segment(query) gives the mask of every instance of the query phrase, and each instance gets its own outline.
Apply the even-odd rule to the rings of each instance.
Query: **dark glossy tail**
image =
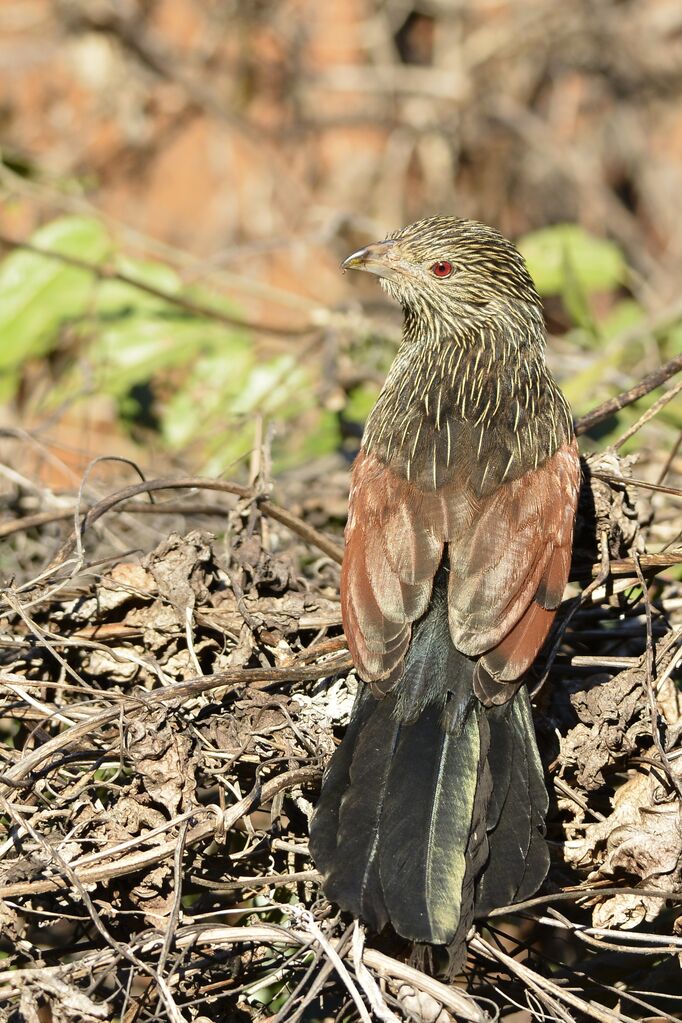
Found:
[[[388,697],[377,701],[364,685],[357,699],[346,736],[329,765],[311,827],[311,851],[324,880],[324,890],[329,899],[379,931],[388,921],[401,936],[416,941],[450,945],[456,961],[474,917],[534,893],[548,871],[548,851],[543,837],[547,798],[525,687],[505,706],[485,708],[472,693],[473,663],[455,650],[449,635],[444,588],[437,584],[430,610],[415,628],[403,678]]]

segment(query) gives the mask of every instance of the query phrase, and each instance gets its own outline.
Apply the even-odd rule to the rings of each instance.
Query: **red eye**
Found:
[[[434,276],[441,278],[449,277],[453,271],[453,267],[450,262],[443,260],[433,264],[430,269]]]

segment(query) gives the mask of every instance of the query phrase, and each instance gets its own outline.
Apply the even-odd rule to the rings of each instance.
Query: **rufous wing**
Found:
[[[505,702],[513,693],[515,683],[533,662],[547,635],[564,590],[570,563],[573,524],[581,471],[574,441],[557,450],[543,465],[498,488],[487,498],[475,498],[461,477],[435,491],[424,491],[395,474],[372,454],[361,451],[353,470],[341,590],[343,620],[349,647],[359,673],[380,695],[401,677],[413,622],[426,612],[436,574],[448,544],[448,597],[450,630],[456,649],[477,660],[478,693],[485,702]]]
[[[448,507],[443,495],[437,493],[425,494],[398,476],[371,454],[361,451],[353,469],[341,586],[343,622],[353,660],[361,676],[382,691],[387,691],[394,680],[401,676],[404,657],[410,640],[411,624],[426,611],[431,594],[434,577],[443,556],[445,536],[448,531]]]
[[[457,648],[472,658],[480,658],[475,677],[476,694],[487,702],[504,702],[515,691],[507,684],[517,682],[535,659],[546,638],[562,596],[569,573],[574,519],[580,484],[580,464],[574,440],[558,449],[545,463],[516,480],[501,486],[482,502],[476,522],[470,530],[451,540],[449,547],[449,619],[452,638]]]

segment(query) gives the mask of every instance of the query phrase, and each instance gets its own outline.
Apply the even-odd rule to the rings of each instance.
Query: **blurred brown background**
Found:
[[[679,198],[682,188],[682,6],[666,0],[607,0],[582,2],[478,0],[249,0],[4,0],[0,5],[0,58],[3,74],[0,126],[2,148],[0,232],[17,240],[58,215],[77,213],[101,217],[122,250],[170,264],[188,286],[199,282],[232,299],[247,322],[284,328],[282,336],[255,329],[250,334],[260,354],[288,352],[318,360],[323,381],[319,399],[331,409],[342,401],[323,386],[337,373],[344,337],[368,331],[367,320],[351,317],[360,296],[369,317],[382,300],[371,282],[342,277],[337,262],[352,248],[422,215],[444,211],[483,219],[514,237],[549,224],[574,221],[620,245],[631,271],[627,289],[648,317],[678,303],[682,256]],[[49,438],[75,468],[102,452],[136,448],[108,404],[93,394],[51,416]],[[30,399],[46,385],[42,367],[7,407],[4,421],[45,428],[43,402]],[[338,327],[332,353],[285,331]],[[550,325],[560,335],[570,324],[550,305]],[[600,314],[614,306],[614,295],[594,298]],[[394,312],[381,312],[390,333],[398,327]]]
[[[551,366],[578,417],[682,354],[682,2],[668,0],[0,0],[0,591],[3,596],[0,768],[5,784],[0,954],[5,964],[0,1000],[14,1019],[220,1020],[351,1019],[326,941],[357,971],[355,939],[326,913],[306,854],[308,779],[334,746],[349,702],[338,599],[338,552],[346,513],[350,462],[400,336],[400,314],[367,274],[341,274],[338,263],[357,247],[424,215],[446,213],[482,219],[519,241],[545,302]],[[682,406],[679,375],[580,436],[581,451],[607,452],[592,477],[609,572],[600,574],[589,491],[581,507],[574,576],[599,588],[569,589],[540,704],[539,742],[554,779],[557,807],[549,823],[554,865],[548,900],[520,922],[486,920],[468,978],[484,1010],[523,1010],[506,1020],[678,1018],[682,880],[679,821],[682,707],[672,674],[681,613]],[[400,1019],[417,1019],[414,976],[373,967]],[[255,922],[305,934],[300,950],[267,937],[217,937],[214,928]],[[127,500],[139,478],[197,473],[212,479]],[[625,489],[613,450],[618,441],[637,482]],[[446,960],[421,949],[413,961],[438,974]],[[315,912],[315,927],[288,912],[297,900]],[[231,824],[207,833],[209,805]],[[379,938],[400,972],[405,949]],[[279,517],[251,497],[256,491],[280,504]],[[448,1015],[432,998],[429,1019]]]

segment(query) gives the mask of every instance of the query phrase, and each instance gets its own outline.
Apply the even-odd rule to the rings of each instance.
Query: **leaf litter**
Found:
[[[679,544],[664,543],[658,518],[678,502],[629,483],[635,467],[612,452],[589,460],[571,585],[561,610],[547,683],[536,694],[539,739],[556,798],[547,827],[554,863],[539,897],[480,921],[471,936],[467,975],[452,985],[439,950],[415,950],[393,936],[356,932],[324,898],[307,849],[308,824],[324,765],[341,736],[357,686],[341,630],[338,565],[328,538],[340,539],[341,521],[318,501],[314,527],[300,519],[301,491],[279,482],[289,525],[269,516],[262,491],[219,496],[225,508],[197,514],[198,485],[192,488],[193,514],[144,513],[144,532],[135,527],[135,500],[115,505],[46,567],[17,542],[14,581],[5,588],[1,642],[4,739],[0,784],[3,832],[0,836],[0,1009],[11,1019],[110,1019],[316,1020],[352,1011],[387,1019],[490,1020],[512,1005],[569,1018],[624,1019],[679,1011],[680,903],[682,899],[680,804],[682,715],[678,688],[682,615]],[[329,509],[344,507],[346,476],[341,471],[327,479]],[[613,986],[614,961],[625,957],[632,984]],[[41,526],[44,546],[56,545],[64,526]]]

